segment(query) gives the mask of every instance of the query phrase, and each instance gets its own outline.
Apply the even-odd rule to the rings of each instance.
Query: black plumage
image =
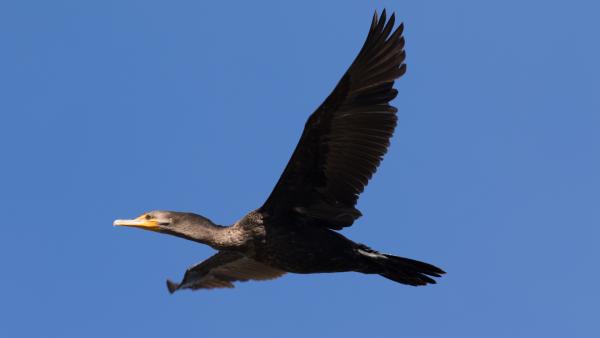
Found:
[[[399,26],[393,34],[389,35],[394,25],[394,14],[386,24],[384,11],[380,19],[374,15],[370,30],[364,45],[356,58],[328,98],[309,118],[299,142],[284,172],[271,195],[260,210],[272,216],[294,213],[293,217],[300,217],[310,224],[338,230],[351,225],[361,214],[355,207],[358,197],[374,173],[387,149],[397,121],[396,109],[388,103],[397,96],[397,90],[393,88],[394,80],[404,74],[406,70],[404,49],[403,25]]]
[[[234,281],[260,280],[276,278],[287,272],[309,273],[353,271],[369,274],[379,274],[391,280],[408,285],[423,285],[436,282],[430,277],[438,277],[445,272],[433,265],[405,258],[380,253],[348,239],[336,231],[352,225],[361,214],[356,205],[359,196],[376,170],[388,148],[397,122],[396,109],[388,103],[398,95],[393,82],[406,72],[403,31],[402,24],[394,30],[394,14],[387,21],[385,9],[379,18],[375,12],[366,41],[356,58],[330,95],[308,119],[299,142],[278,182],[263,206],[247,215],[230,227],[222,227],[199,215],[167,211],[154,211],[143,215],[134,220],[116,220],[115,225],[133,226],[170,234],[209,245],[218,250],[218,254],[187,270],[181,283],[168,282],[168,290],[232,287]]]

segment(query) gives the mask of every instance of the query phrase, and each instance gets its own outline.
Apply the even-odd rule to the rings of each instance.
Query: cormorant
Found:
[[[282,175],[264,205],[246,215],[231,226],[221,226],[198,214],[169,211],[151,211],[133,220],[116,220],[113,225],[130,226],[177,236],[211,246],[218,251],[215,255],[188,269],[180,283],[166,282],[171,293],[181,289],[205,289],[234,287],[233,282],[240,281],[274,279],[286,273],[316,273],[353,271],[368,274],[377,274],[399,283],[417,286],[436,282],[430,277],[438,277],[445,272],[432,265],[411,259],[380,253],[364,245],[352,241],[336,231],[352,225],[362,214],[355,207],[358,198],[385,154],[397,122],[396,109],[388,103],[398,95],[393,86],[395,80],[406,72],[403,31],[403,23],[393,31],[395,14],[386,21],[385,9],[379,18],[375,12],[366,41],[356,58],[330,95],[308,119],[298,144]]]

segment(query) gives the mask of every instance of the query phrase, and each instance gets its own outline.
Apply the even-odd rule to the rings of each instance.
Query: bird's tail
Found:
[[[445,272],[439,268],[430,264],[415,260],[376,252],[372,250],[359,249],[360,253],[367,257],[371,265],[379,275],[399,283],[415,286],[434,284],[437,282],[431,277],[441,277]]]

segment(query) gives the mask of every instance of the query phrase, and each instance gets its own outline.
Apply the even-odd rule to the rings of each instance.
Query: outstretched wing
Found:
[[[260,280],[274,279],[282,276],[285,272],[265,265],[236,252],[221,251],[206,260],[192,267],[187,270],[182,281],[178,284],[167,279],[167,286],[170,293],[174,292],[181,289],[193,289],[233,288],[236,281]]]
[[[309,118],[299,142],[288,164],[270,196],[260,210],[270,217],[284,216],[301,219],[303,223],[327,227],[338,230],[351,225],[361,214],[355,207],[358,197],[376,170],[388,148],[390,139],[397,123],[396,108],[389,105],[390,101],[396,97],[398,91],[393,88],[394,81],[406,72],[402,23],[392,34],[394,23],[394,13],[386,23],[385,9],[379,19],[375,13],[366,41],[355,60],[330,95]]]

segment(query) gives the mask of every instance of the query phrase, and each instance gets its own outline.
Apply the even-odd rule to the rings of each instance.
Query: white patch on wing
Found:
[[[386,259],[388,258],[384,255],[379,253],[374,252],[370,252],[360,249],[356,250],[361,254],[368,257],[373,258],[381,258]]]

